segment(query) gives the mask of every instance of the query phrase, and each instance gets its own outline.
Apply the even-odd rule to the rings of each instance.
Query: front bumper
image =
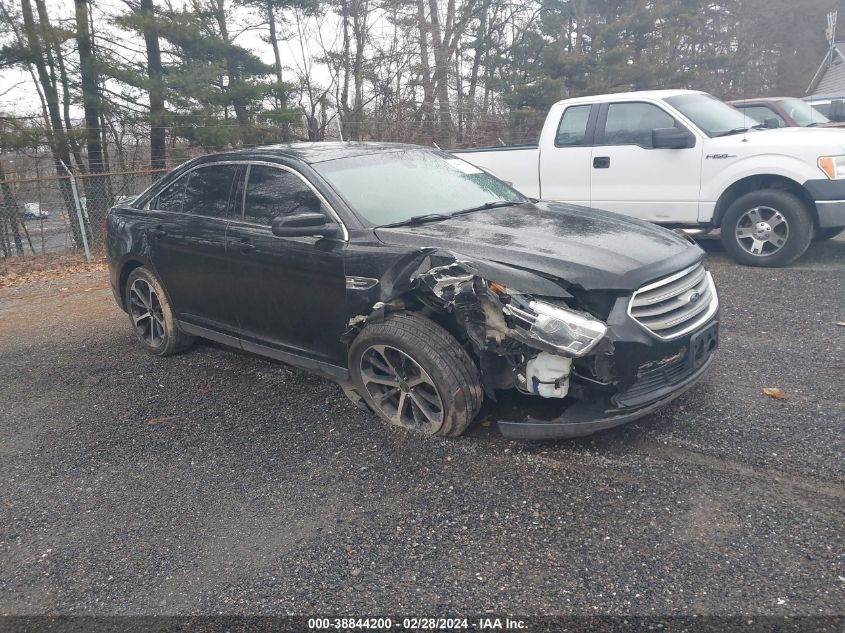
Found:
[[[519,422],[501,418],[497,423],[500,431],[505,437],[525,439],[556,439],[580,437],[627,423],[642,417],[677,398],[697,383],[712,364],[719,338],[718,312],[695,332],[671,341],[659,340],[644,331],[642,327],[621,313],[623,301],[614,310],[609,320],[614,351],[610,358],[611,367],[607,370],[615,377],[615,389],[608,391],[590,390],[558,415],[546,407],[539,416],[531,412]]]
[[[814,179],[806,181],[804,185],[815,202],[818,216],[818,225],[820,229],[845,227],[845,180]]]
[[[643,417],[674,400],[694,386],[707,371],[713,360],[712,352],[703,364],[683,381],[675,385],[664,395],[646,405],[631,409],[605,409],[601,404],[584,401],[580,401],[569,408],[559,417],[550,421],[536,420],[530,416],[519,422],[499,420],[498,427],[503,436],[516,439],[528,439],[535,440],[576,438],[622,425]]]

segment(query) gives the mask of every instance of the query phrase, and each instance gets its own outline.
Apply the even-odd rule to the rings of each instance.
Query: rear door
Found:
[[[591,164],[591,206],[661,223],[697,223],[703,143],[698,138],[694,147],[682,149],[655,149],[652,143],[652,131],[657,128],[685,127],[662,108],[655,104],[644,102],[616,102],[602,105],[598,117]]]
[[[559,119],[553,145],[544,145],[541,150],[540,169],[541,198],[547,200],[562,201],[589,206],[591,201],[591,182],[592,172],[590,163],[592,150],[593,123],[595,118],[594,111],[598,109],[589,104],[579,104],[566,107]]]
[[[240,168],[237,164],[213,164],[193,169],[169,186],[151,201],[151,213],[148,234],[151,246],[151,259],[170,299],[177,318],[191,324],[222,331],[231,331],[236,325],[228,292],[228,263],[226,257],[226,230],[234,201],[233,194],[235,178]]]
[[[271,230],[271,221],[277,216],[302,212],[324,212],[329,222],[335,222],[323,200],[299,173],[285,165],[250,164],[247,170],[242,198],[243,208],[229,226],[228,237],[229,265],[233,283],[232,305],[237,315],[242,346],[245,350],[266,352],[255,347],[259,345],[345,367],[346,349],[340,338],[345,328],[346,284],[343,261],[345,241],[314,236],[296,237],[276,237]]]

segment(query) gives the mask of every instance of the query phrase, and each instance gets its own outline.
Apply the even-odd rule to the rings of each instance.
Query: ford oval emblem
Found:
[[[695,304],[700,300],[701,296],[700,292],[696,291],[693,291],[688,295],[687,300],[689,304]]]

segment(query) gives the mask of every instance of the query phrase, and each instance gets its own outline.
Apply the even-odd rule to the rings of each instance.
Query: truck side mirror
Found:
[[[831,101],[829,115],[828,113],[828,118],[834,121],[840,122],[845,121],[845,101],[840,99]]]
[[[781,127],[780,122],[776,117],[772,117],[770,118],[766,118],[763,122],[764,126],[768,129],[775,129]]]
[[[681,149],[690,148],[695,146],[695,138],[691,133],[686,130],[681,128],[672,127],[670,128],[657,128],[652,130],[652,147],[656,149]]]

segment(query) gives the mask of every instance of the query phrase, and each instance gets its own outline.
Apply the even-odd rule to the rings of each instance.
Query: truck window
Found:
[[[777,119],[779,127],[787,127],[786,123],[781,116],[767,106],[759,105],[754,105],[752,106],[739,106],[738,109],[747,114],[751,118],[761,123],[765,122],[768,119]]]
[[[556,135],[555,146],[581,146],[586,144],[587,125],[592,105],[580,105],[567,107],[561,118]]]
[[[675,126],[675,121],[670,115],[660,108],[654,105],[646,103],[613,103],[609,105],[605,127],[604,144],[611,145],[622,145],[633,144],[648,148],[652,148],[652,131],[657,128],[669,128]]]

